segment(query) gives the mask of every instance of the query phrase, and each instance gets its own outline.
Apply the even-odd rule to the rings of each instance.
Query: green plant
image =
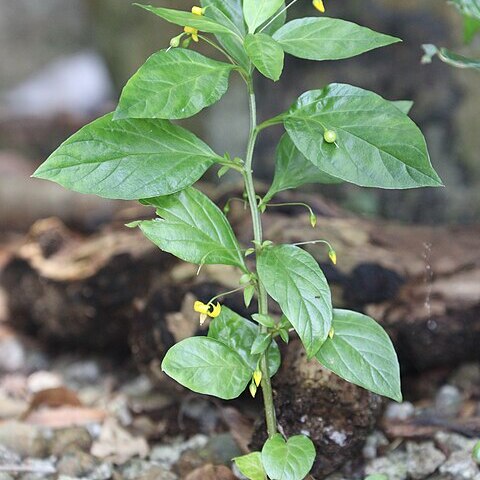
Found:
[[[51,180],[73,190],[116,199],[135,200],[155,208],[158,218],[131,223],[163,250],[191,263],[233,265],[239,269],[239,282],[247,307],[256,295],[259,313],[247,320],[216,301],[231,291],[194,305],[202,323],[212,317],[207,337],[191,337],[170,348],[161,365],[166,374],[191,390],[225,399],[236,398],[248,387],[253,397],[261,385],[269,440],[260,451],[235,459],[240,470],[250,479],[300,480],[308,474],[316,457],[313,443],[303,434],[286,439],[278,432],[270,379],[280,366],[279,339],[288,342],[291,331],[297,332],[309,356],[348,381],[401,402],[399,365],[392,343],[383,329],[370,317],[351,311],[333,309],[329,286],[316,260],[298,245],[277,245],[263,238],[261,216],[277,193],[309,183],[332,183],[349,182],[366,187],[405,188],[442,185],[432,167],[423,134],[407,114],[412,103],[388,101],[374,93],[350,85],[334,84],[302,94],[287,112],[258,123],[253,75],[255,70],[275,81],[282,73],[285,53],[301,58],[319,61],[345,59],[400,40],[340,19],[315,17],[286,21],[286,5],[280,0],[202,0],[202,7],[193,7],[192,13],[170,9],[140,6],[185,30],[171,41],[170,48],[153,54],[125,86],[117,110],[89,124],[61,145],[36,172],[35,177]],[[227,90],[230,73],[237,72],[246,83],[250,109],[250,131],[245,158],[231,158],[230,154],[219,155],[192,133],[170,121],[190,117],[219,100]],[[225,215],[209,198],[192,186],[211,166],[218,165],[220,178],[229,169],[242,176],[255,234],[251,244],[242,249]],[[265,128],[282,123],[286,130],[278,146],[274,179],[264,198],[256,193],[253,177],[253,162],[256,139]],[[226,62],[215,61],[189,49],[192,41],[208,43],[226,57]],[[269,315],[268,296],[277,302],[284,314],[280,320]],[[313,243],[326,244],[331,262],[338,260],[334,248],[322,238]],[[314,7],[323,12],[323,1],[315,0]],[[314,212],[309,209],[313,229],[317,221]]]
[[[462,55],[445,48],[439,48],[432,44],[425,44],[423,47],[425,53],[422,59],[422,63],[430,63],[435,55],[444,62],[453,66],[461,68],[472,68],[480,71],[480,60]],[[471,43],[476,34],[480,31],[480,0],[452,0],[448,2],[453,4],[463,16],[464,20],[464,40],[466,44]]]

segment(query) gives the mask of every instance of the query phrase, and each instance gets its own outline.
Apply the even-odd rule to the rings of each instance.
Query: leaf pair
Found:
[[[302,480],[307,476],[313,465],[315,457],[315,448],[312,442],[308,437],[301,435],[294,436],[285,441],[281,434],[276,434],[266,442],[261,452],[254,452],[244,456],[235,458],[235,462],[241,473],[246,476],[249,480],[265,480],[267,475],[272,480]]]
[[[162,368],[164,372],[184,386],[195,392],[211,395],[224,399],[232,399],[238,397],[245,389],[258,365],[259,355],[251,355],[251,346],[259,331],[257,326],[225,307],[222,307],[222,312],[210,325],[208,337],[192,337],[178,343],[168,351],[162,363]],[[273,341],[267,352],[270,374],[274,375],[280,366],[280,354],[277,344]]]

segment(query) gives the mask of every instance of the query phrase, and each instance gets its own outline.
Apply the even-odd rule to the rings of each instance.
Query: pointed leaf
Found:
[[[239,470],[247,479],[252,480],[266,480],[266,475],[262,465],[261,452],[252,452],[252,453],[239,457],[234,458],[234,462]]]
[[[236,33],[236,35],[221,33],[216,33],[215,35],[219,42],[232,57],[244,68],[249,71],[251,66],[251,62],[246,53],[243,44],[243,39],[246,34],[246,27],[243,16],[242,0],[201,0],[202,7],[208,7],[204,15],[223,25],[232,31]]]
[[[430,162],[425,140],[420,130],[411,119],[395,106],[375,93],[345,84],[332,84],[321,90],[309,91],[302,95],[289,111],[285,121],[285,126],[296,147],[313,163],[328,174],[361,186],[387,188],[410,188],[426,186],[440,186],[441,182]],[[333,130],[338,138],[335,143],[327,143],[322,136],[326,130]]]
[[[302,154],[296,147],[288,135],[284,134],[281,139],[277,148],[276,155],[275,173],[273,181],[269,190],[264,198],[264,202],[268,202],[273,196],[282,191],[296,188],[302,185],[312,183],[331,184],[342,183],[342,180],[338,179],[322,171]]]
[[[139,226],[145,235],[155,244],[163,250],[172,254],[185,261],[197,264],[213,264],[234,265],[246,271],[244,259],[235,235],[227,219],[218,207],[205,195],[192,187],[191,187],[176,194],[143,200],[143,203],[156,207],[158,216],[162,218],[150,221],[142,221]]]
[[[211,323],[209,329],[208,336],[224,343],[238,353],[249,367],[252,373],[256,370],[259,359],[259,354],[251,354],[251,348],[259,332],[258,326],[222,305],[222,311],[219,317],[215,318]],[[268,350],[268,363],[270,376],[275,375],[280,365],[280,353],[277,342],[272,341]]]
[[[280,78],[283,69],[284,61],[284,53],[282,47],[268,35],[261,33],[256,34],[249,34],[245,39],[245,48],[248,55],[258,70],[266,77],[276,81]]]
[[[168,195],[181,190],[196,182],[212,164],[223,159],[217,155],[203,142],[190,132],[165,120],[112,120],[113,114],[109,114],[84,127],[61,145],[34,173],[34,177],[51,180],[67,188],[81,193],[94,194],[108,198],[129,200],[162,195]]]
[[[272,336],[271,334],[263,333],[259,333],[253,344],[251,348],[251,353],[252,355],[263,354],[266,350],[271,342]]]
[[[324,275],[314,258],[305,251],[295,246],[287,245],[263,248],[257,260],[258,273],[261,280],[270,296],[278,302],[283,312],[288,318],[300,337],[310,358],[315,355],[327,337],[331,327],[332,316],[331,293]]]
[[[236,352],[224,344],[212,338],[204,337],[193,337],[182,341],[173,346],[166,354],[162,363],[162,370],[169,376],[185,387],[195,392],[214,396],[227,400],[238,397],[246,388],[251,378],[251,370]]]
[[[118,107],[115,114],[115,120],[125,118],[148,118],[181,119],[190,117],[216,102],[224,95],[228,88],[229,76],[234,66],[229,64],[212,60],[194,51],[178,48],[154,53],[129,81],[123,90]]]
[[[391,341],[387,334],[381,326],[371,318],[356,312],[335,309],[333,320],[334,335],[325,342],[316,356],[320,363],[344,379],[378,394],[386,396],[400,402],[402,400],[399,365],[395,351]]]
[[[399,42],[400,39],[379,33],[344,20],[329,18],[310,17],[291,21],[286,24],[275,33],[274,37],[287,53],[300,58],[320,61],[325,60],[335,60],[349,58],[377,48]]]
[[[189,26],[197,29],[201,32],[212,33],[223,33],[232,35],[236,35],[233,31],[223,25],[208,17],[194,14],[190,12],[176,10],[174,9],[155,7],[148,5],[143,5],[136,3],[135,5],[140,7],[158,16],[171,23],[181,26]]]
[[[408,115],[413,107],[414,103],[413,101],[405,100],[401,100],[397,101],[393,101],[391,102],[392,104],[406,115]]]
[[[277,12],[284,2],[284,0],[244,0],[243,5],[244,17],[247,24],[249,33],[254,33],[257,28],[272,17]]]
[[[475,59],[463,56],[444,48],[438,48],[434,45],[428,44],[423,46],[425,54],[422,59],[422,63],[430,63],[435,55],[443,62],[458,68],[472,68],[480,71],[480,60]]]
[[[272,480],[303,480],[308,474],[312,468],[316,453],[315,448],[312,442],[308,437],[302,435],[292,436],[286,443],[281,434],[276,434],[266,442],[262,450],[262,463],[268,476]]]

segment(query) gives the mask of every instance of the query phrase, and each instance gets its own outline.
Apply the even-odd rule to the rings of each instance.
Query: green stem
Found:
[[[258,135],[257,124],[256,99],[251,78],[248,83],[249,93],[250,119],[250,132],[244,170],[245,186],[251,211],[255,244],[257,256],[260,253],[263,237],[261,218],[261,213],[258,207],[256,194],[253,179],[252,163],[256,140]],[[273,400],[273,396],[268,365],[267,353],[262,356],[260,367],[262,374],[262,379],[261,383],[263,395],[266,420],[268,436],[271,437],[277,433],[277,428],[275,410]],[[268,300],[267,293],[260,279],[258,281],[258,304],[259,314],[268,315]],[[262,333],[267,333],[266,327],[261,326]]]

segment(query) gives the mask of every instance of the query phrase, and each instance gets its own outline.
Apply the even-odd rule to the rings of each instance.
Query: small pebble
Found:
[[[458,451],[452,453],[448,460],[440,467],[440,473],[452,476],[456,480],[476,480],[476,476],[480,473],[476,464],[471,457],[471,452],[465,451]]]
[[[386,409],[385,414],[386,419],[391,420],[405,421],[412,417],[415,413],[415,408],[413,404],[409,402],[396,403],[392,402],[388,404]]]
[[[408,442],[406,446],[407,448],[407,471],[411,479],[416,480],[420,480],[425,478],[434,473],[446,460],[446,456],[439,450],[435,446],[432,442],[416,443],[412,442]]]
[[[463,401],[463,397],[460,391],[457,387],[450,385],[445,385],[440,388],[437,394],[435,400],[435,410],[437,414],[445,418],[452,418],[456,417],[459,413],[462,406]]]

